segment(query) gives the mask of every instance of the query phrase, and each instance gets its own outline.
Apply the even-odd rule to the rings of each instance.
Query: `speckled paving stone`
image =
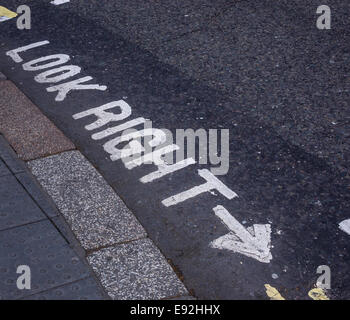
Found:
[[[75,149],[74,145],[70,142],[54,124],[42,114],[40,110],[10,81],[0,81],[0,131],[5,135],[7,139],[18,154],[20,158],[27,161],[49,155],[58,153],[63,151]]]
[[[183,301],[188,300],[197,300],[195,297],[187,295],[188,296],[182,296],[169,299],[165,299],[168,300],[180,300],[178,301],[185,300]]]
[[[46,217],[44,214],[26,192],[22,186],[15,177],[11,175],[0,177],[0,230],[4,230],[25,224],[46,219]]]
[[[68,245],[64,239],[49,221],[45,221],[34,223],[27,225],[0,232],[0,299],[18,299],[73,282],[90,276],[89,270]],[[30,267],[31,271],[31,290],[18,290],[16,283],[19,276],[16,272],[19,265],[26,265]]]
[[[42,159],[31,161],[28,164],[34,174],[44,188],[53,199],[59,209],[63,214],[70,225],[77,238],[85,249],[92,249],[121,242],[139,239],[146,236],[144,229],[113,190],[91,164],[77,151],[71,151]]]
[[[102,284],[113,299],[120,300],[137,300],[135,299],[150,300],[178,296],[188,294],[187,290],[178,278],[159,250],[155,246],[149,238],[139,240],[109,248],[103,249],[88,256],[88,260],[96,273],[100,278]]]
[[[24,298],[24,300],[102,300],[108,298],[101,288],[97,284],[96,280],[91,277],[72,283],[53,289],[37,294]]]

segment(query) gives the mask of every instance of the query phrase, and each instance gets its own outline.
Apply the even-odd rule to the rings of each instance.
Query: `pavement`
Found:
[[[31,7],[33,29],[18,31],[14,19],[1,23],[0,46],[0,66],[3,73],[74,146],[61,137],[55,146],[62,145],[63,150],[40,151],[45,157],[30,155],[22,146],[23,156],[28,153],[28,166],[64,216],[84,249],[88,260],[111,298],[122,298],[114,288],[120,281],[112,267],[127,252],[129,257],[120,266],[121,277],[138,265],[133,244],[139,243],[143,253],[148,251],[151,242],[162,254],[153,255],[169,262],[187,289],[173,279],[174,287],[162,286],[159,294],[150,289],[147,296],[162,297],[171,295],[188,296],[188,292],[200,299],[314,299],[319,266],[327,266],[331,272],[331,288],[325,291],[328,299],[346,299],[350,297],[348,221],[350,217],[349,168],[348,84],[349,2],[342,0],[328,1],[332,11],[332,29],[320,31],[315,26],[318,1],[214,1],[107,1],[91,2],[76,0],[57,6],[45,1],[9,1],[5,4],[12,10],[24,3]],[[159,176],[153,174],[160,166],[144,164],[130,168],[113,156],[121,124],[138,127],[127,122],[139,119],[151,119],[155,128],[180,129],[230,129],[230,168],[226,175],[215,177],[222,183],[220,191],[202,187],[210,165],[194,163],[174,172]],[[103,122],[95,108],[114,102],[114,108],[130,108],[132,114],[124,117],[109,109],[109,121]],[[17,152],[22,151],[15,143],[25,136],[2,125]],[[152,287],[153,280],[146,278],[141,288]],[[130,276],[127,287],[133,288],[135,280]],[[17,127],[26,126],[25,121],[18,121]],[[154,272],[159,269],[154,261]],[[259,251],[252,253],[251,246]]]
[[[0,134],[0,178],[1,182],[0,193],[0,237],[1,241],[0,268],[0,300],[25,299],[35,300],[40,299],[89,299],[100,300],[108,297],[89,266],[76,248],[77,243],[73,235],[58,211],[42,191],[24,163],[20,161],[5,139]],[[17,287],[18,279],[22,273],[20,266],[28,266],[30,270],[29,287],[25,289]]]
[[[192,299],[172,268],[158,249],[147,236],[146,232],[122,201],[96,170],[52,122],[48,120],[32,102],[10,81],[1,73],[0,88],[0,130],[6,137],[0,134],[0,177],[1,181],[0,194],[0,235],[2,246],[0,257],[0,299],[7,300],[17,299],[36,300],[63,300],[148,299]],[[29,288],[18,288],[17,280],[21,273],[21,266],[28,266],[30,271]]]

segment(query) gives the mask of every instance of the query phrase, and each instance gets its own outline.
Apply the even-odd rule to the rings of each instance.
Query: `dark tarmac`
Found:
[[[332,10],[332,30],[316,29],[316,11],[319,1],[175,1],[108,1],[95,2],[75,1],[56,7],[45,1],[7,1],[4,5],[13,10],[20,4],[28,4],[32,10],[32,30],[17,30],[15,20],[0,24],[0,70],[24,92],[96,167],[140,221],[151,238],[182,276],[186,286],[194,296],[200,299],[267,299],[265,284],[276,287],[285,299],[308,299],[308,292],[316,285],[318,265],[330,266],[332,283],[327,295],[332,299],[350,299],[349,256],[349,234],[339,229],[339,223],[350,218],[349,161],[349,68],[350,4],[345,0],[327,1]],[[124,100],[133,108],[130,120],[139,117],[151,119],[155,128],[180,129],[230,129],[230,168],[228,174],[216,177],[237,194],[239,198],[229,199],[217,192],[207,192],[171,207],[163,206],[162,200],[206,182],[198,175],[198,169],[210,169],[209,165],[193,165],[147,184],[140,183],[140,178],[156,170],[155,165],[143,165],[131,170],[126,169],[122,161],[111,161],[102,146],[111,138],[92,140],[91,133],[83,128],[97,119],[92,116],[74,121],[74,114],[120,99]],[[212,210],[222,204],[244,228],[259,224],[270,224],[272,261],[265,263],[239,253],[210,247],[209,243],[229,232]],[[72,90],[63,101],[55,101],[58,92],[46,92],[51,83],[37,83],[33,78],[42,71],[30,72],[23,70],[22,64],[37,58],[58,53],[70,55],[70,64],[82,67],[82,72],[73,79],[88,76],[94,77],[89,83],[108,86],[107,90]],[[16,63],[5,53],[10,50],[47,39],[51,43],[22,53],[23,63]]]

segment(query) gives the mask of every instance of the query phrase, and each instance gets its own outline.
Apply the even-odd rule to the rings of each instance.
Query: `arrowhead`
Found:
[[[346,233],[350,235],[350,219],[348,219],[343,221],[339,224],[339,228]]]
[[[229,228],[231,232],[211,242],[209,246],[219,249],[224,249],[243,254],[247,256],[255,259],[263,263],[268,263],[273,259],[270,251],[271,245],[271,228],[270,224],[255,224],[251,227],[246,229],[222,207],[218,205],[214,210],[216,213]]]

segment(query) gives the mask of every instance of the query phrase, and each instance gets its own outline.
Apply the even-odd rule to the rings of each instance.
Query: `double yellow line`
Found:
[[[273,287],[268,284],[265,284],[266,293],[270,300],[285,300],[284,296],[283,298],[282,296],[277,289]],[[314,288],[308,292],[309,297],[313,299],[314,300],[330,300],[327,296],[325,292],[320,288]]]

